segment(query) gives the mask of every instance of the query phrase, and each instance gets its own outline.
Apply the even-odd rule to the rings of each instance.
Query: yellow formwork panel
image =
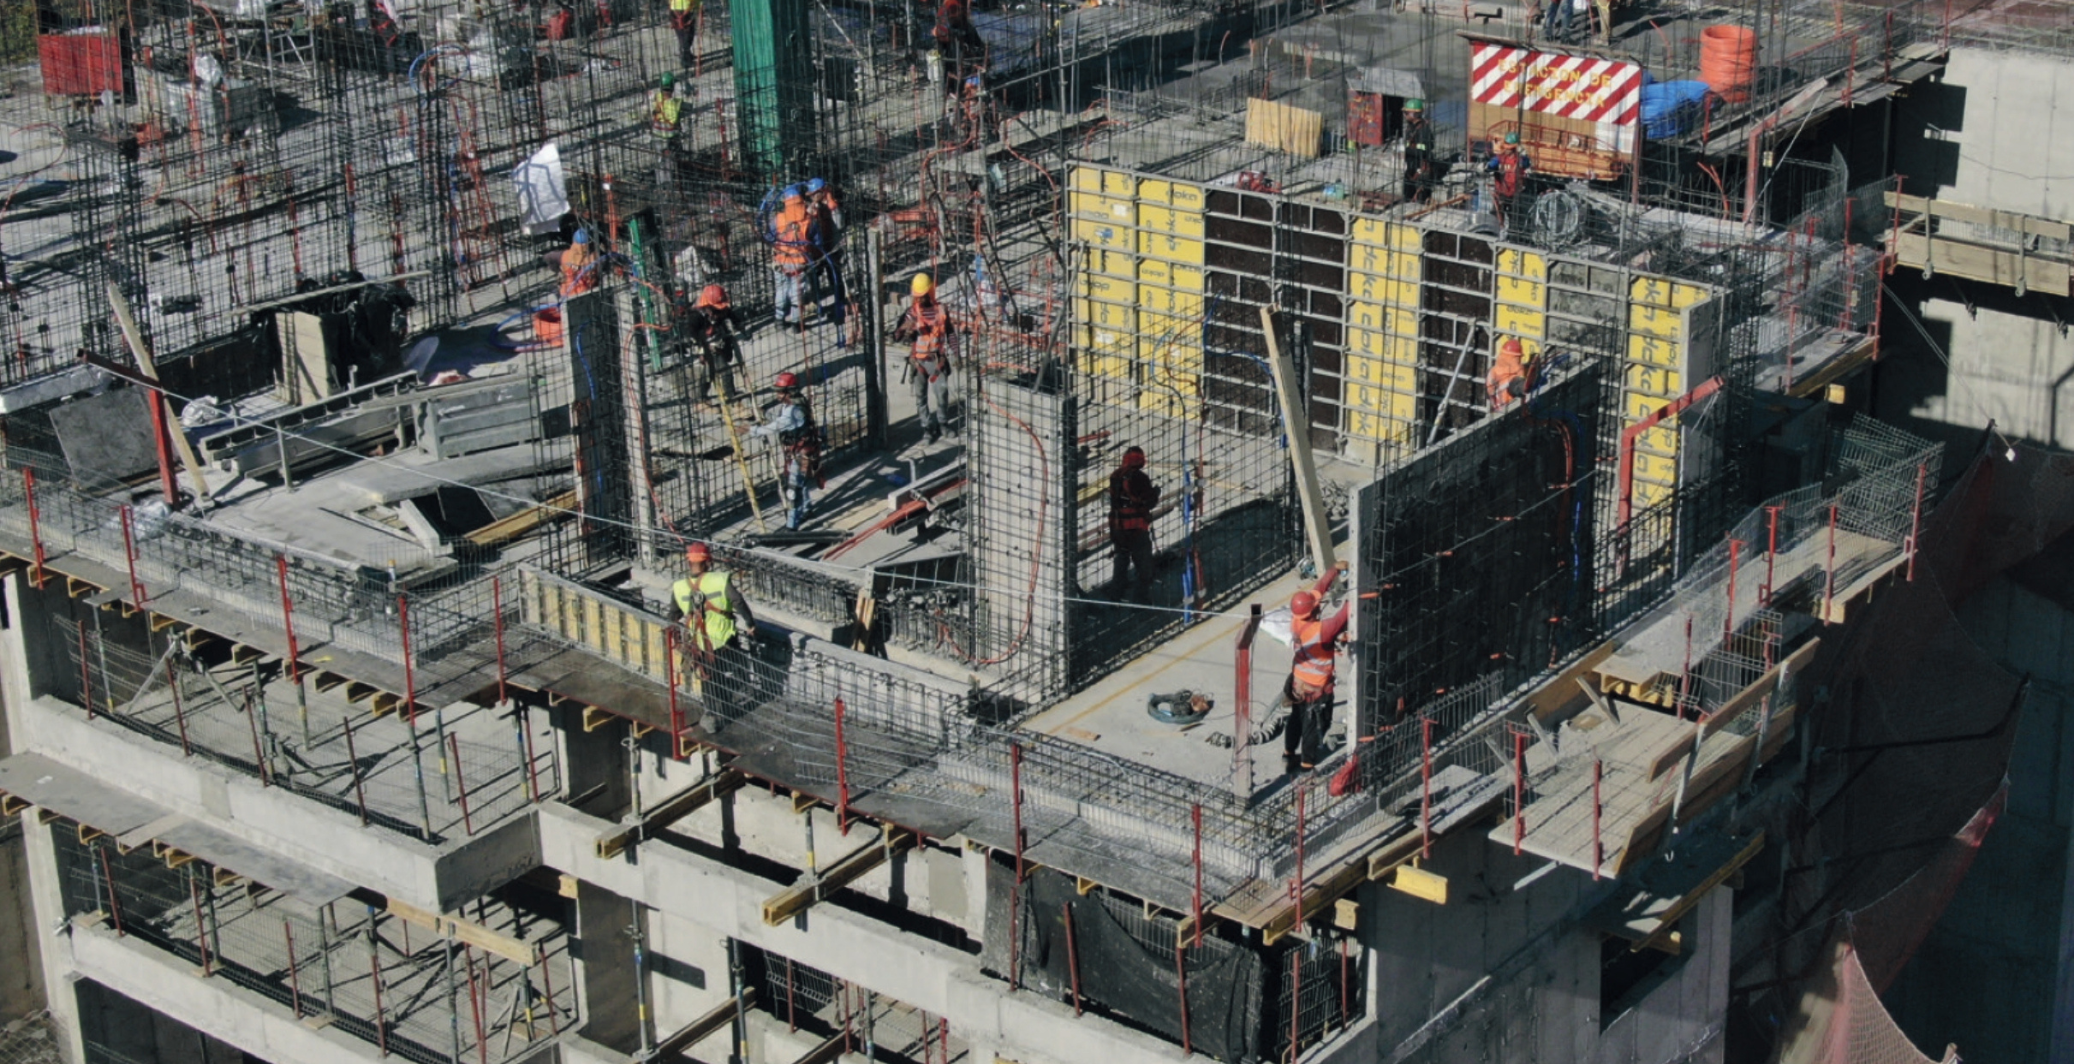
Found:
[[[1647,509],[1665,501],[1671,496],[1673,489],[1669,485],[1647,482],[1633,484],[1633,498],[1635,509]]]
[[[1678,472],[1677,461],[1674,457],[1662,456],[1638,452],[1634,457],[1633,475],[1636,482],[1662,484],[1668,485],[1675,484]]]
[[[1630,297],[1633,302],[1676,310],[1698,303],[1708,297],[1708,290],[1701,286],[1682,283],[1659,277],[1638,277],[1631,282]]]
[[[1076,217],[1103,223],[1112,223],[1124,226],[1134,226],[1137,221],[1137,206],[1132,199],[1081,192],[1072,194],[1069,198],[1069,213]]]
[[[1634,392],[1623,392],[1623,403],[1626,421],[1630,424],[1643,420],[1668,404],[1672,397],[1655,396]],[[1674,425],[1676,418],[1668,418],[1662,424]]]
[[[1149,343],[1157,342],[1179,344],[1193,351],[1200,349],[1201,324],[1197,318],[1149,312],[1141,312],[1138,316],[1138,330],[1140,339]]]
[[[1137,276],[1141,282],[1165,287],[1181,292],[1200,293],[1204,287],[1204,271],[1197,267],[1154,259],[1145,259],[1140,262]]]
[[[1347,266],[1350,270],[1415,282],[1421,278],[1422,268],[1420,257],[1416,252],[1395,251],[1380,247],[1355,244],[1349,246]]]
[[[1135,332],[1137,325],[1135,308],[1129,305],[1105,302],[1076,297],[1074,301],[1074,320],[1079,323],[1128,333]]]
[[[1384,330],[1399,337],[1418,337],[1419,313],[1415,310],[1395,306],[1385,307],[1383,322]]]
[[[1199,321],[1203,311],[1203,296],[1197,293],[1181,292],[1155,285],[1139,285],[1137,290],[1139,306],[1145,310],[1178,317],[1192,322]]]
[[[1200,267],[1204,261],[1204,242],[1200,239],[1193,239],[1162,233],[1140,230],[1137,234],[1137,249],[1141,255]]]
[[[1131,280],[1121,277],[1095,273],[1083,273],[1076,283],[1076,295],[1113,303],[1130,303],[1135,300],[1137,287]]]
[[[1171,185],[1170,203],[1176,210],[1202,212],[1206,205],[1206,191],[1202,186],[1183,182],[1176,182]]]
[[[1494,278],[1495,295],[1499,303],[1521,306],[1537,310],[1544,309],[1546,299],[1546,286],[1540,282],[1499,275]]]
[[[1199,211],[1183,211],[1157,205],[1141,204],[1138,210],[1138,224],[1141,229],[1200,240],[1204,235],[1204,215]]]
[[[1418,227],[1404,223],[1363,217],[1355,219],[1350,231],[1351,241],[1357,245],[1366,245],[1415,252],[1421,250],[1423,243],[1423,231]]]
[[[1136,230],[1125,224],[1111,224],[1088,218],[1073,218],[1072,223],[1072,238],[1103,248],[1128,253],[1135,251]]]
[[[1668,455],[1676,455],[1679,437],[1677,431],[1673,428],[1658,426],[1644,431],[1636,438],[1637,451]]]
[[[1416,367],[1375,357],[1348,357],[1348,373],[1349,379],[1393,392],[1412,393],[1416,387]]]
[[[1069,189],[1093,192],[1100,192],[1103,186],[1103,171],[1099,168],[1077,164],[1070,170],[1068,183]]]
[[[1144,179],[1139,182],[1136,191],[1137,198],[1141,204],[1168,204],[1171,200],[1172,182],[1164,179]]]
[[[1546,280],[1547,267],[1545,258],[1537,253],[1518,248],[1500,247],[1496,257],[1496,270],[1498,274],[1536,281]]]
[[[1501,303],[1496,306],[1493,321],[1497,332],[1518,337],[1524,340],[1538,340],[1544,338],[1545,314],[1540,310],[1513,306]]]
[[[1105,170],[1103,174],[1102,188],[1105,193],[1116,196],[1129,197],[1136,195],[1138,182],[1134,176],[1125,172]]]
[[[1120,250],[1097,247],[1084,248],[1084,272],[1101,274],[1126,279],[1136,278],[1138,274],[1138,261],[1135,254]]]
[[[1420,300],[1420,284],[1414,280],[1404,280],[1360,272],[1349,274],[1349,295],[1355,299],[1396,306],[1416,307]]]
[[[1657,397],[1667,400],[1676,398],[1684,393],[1683,375],[1680,371],[1642,363],[1628,363],[1624,369],[1624,389],[1630,392]]]
[[[1349,326],[1347,347],[1349,351],[1377,358],[1384,356],[1387,352],[1388,336],[1378,330],[1381,315],[1379,308],[1357,304],[1349,309]]]
[[[1630,309],[1630,326],[1633,331],[1667,339],[1678,339],[1681,335],[1681,316],[1677,311],[1641,304],[1633,304]]]
[[[1415,443],[1413,421],[1408,411],[1403,414],[1377,414],[1351,410],[1347,414],[1347,431],[1350,436],[1389,445],[1403,446]],[[1399,397],[1404,399],[1407,406],[1411,403],[1410,397]]]
[[[1628,357],[1630,361],[1668,368],[1679,367],[1683,362],[1682,345],[1677,341],[1656,338],[1640,334],[1629,334]]]

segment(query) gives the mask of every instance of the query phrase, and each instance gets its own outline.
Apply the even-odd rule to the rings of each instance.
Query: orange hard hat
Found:
[[[729,297],[724,288],[718,284],[707,284],[701,291],[696,302],[697,307],[713,307],[723,309],[729,308]]]
[[[1294,615],[1299,618],[1305,618],[1317,609],[1319,602],[1318,596],[1313,591],[1305,590],[1296,593],[1290,601],[1290,607]]]
[[[709,563],[711,559],[711,553],[709,547],[704,542],[692,542],[685,548],[685,556],[688,563]]]

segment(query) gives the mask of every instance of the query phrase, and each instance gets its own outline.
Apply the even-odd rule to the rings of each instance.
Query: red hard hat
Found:
[[[798,377],[789,370],[778,374],[775,379],[775,387],[780,390],[791,390],[798,388]]]
[[[708,284],[701,291],[695,304],[699,307],[706,307],[727,308],[729,304],[728,294],[722,286],[717,284]]]
[[[1319,599],[1313,591],[1305,590],[1296,593],[1290,601],[1290,608],[1295,616],[1301,618],[1307,617],[1318,607]]]
[[[1146,461],[1145,453],[1142,448],[1133,445],[1123,453],[1122,464],[1127,468],[1142,467]]]
[[[711,555],[710,550],[704,542],[692,542],[685,548],[685,556],[688,563],[707,563],[711,561]]]
[[[1515,338],[1507,338],[1501,346],[1501,350],[1512,353],[1516,355],[1523,355],[1523,347],[1520,341]]]

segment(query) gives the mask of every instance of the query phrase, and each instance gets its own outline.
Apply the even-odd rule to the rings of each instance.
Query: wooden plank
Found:
[[[602,859],[610,859],[617,856],[634,843],[646,838],[702,808],[706,805],[739,789],[747,783],[747,777],[737,770],[727,769],[656,806],[637,823],[599,835],[595,842],[597,856]]]
[[[1250,98],[1248,102],[1244,137],[1248,143],[1308,158],[1315,158],[1320,154],[1324,119],[1321,113],[1268,100]]]
[[[2041,217],[1979,207],[1954,201],[1890,192],[1884,193],[1886,207],[1967,223],[2020,231],[2059,241],[2070,240],[2070,223]]]
[[[574,508],[578,500],[577,492],[573,489],[554,497],[539,505],[507,516],[468,533],[465,538],[476,546],[495,546],[517,539],[531,532],[544,523]]]
[[[1676,765],[1693,752],[1700,735],[1696,730],[1681,735],[1676,741],[1657,753],[1650,761],[1645,779],[1651,781],[1658,779],[1663,773]]]
[[[731,1024],[739,1009],[753,1007],[757,998],[757,988],[752,985],[744,988],[740,999],[729,997],[684,1027],[660,1040],[649,1059],[666,1059],[672,1055],[682,1053]],[[844,1035],[839,1032],[833,1039],[839,1044]]]
[[[1524,703],[1535,718],[1544,722],[1553,714],[1578,700],[1579,696],[1575,681],[1597,669],[1616,650],[1614,641],[1609,639],[1577,660],[1524,699]]]
[[[529,966],[538,962],[538,950],[534,945],[475,923],[418,907],[394,898],[386,897],[370,890],[360,889],[353,892],[353,899],[382,910],[397,918],[432,931],[443,938],[449,938],[472,945],[519,964]]]
[[[777,926],[881,865],[893,856],[912,848],[916,841],[913,835],[903,831],[893,830],[876,844],[864,846],[833,865],[815,881],[802,882],[767,899],[762,906],[763,921],[768,926]]]
[[[1739,692],[1702,723],[1702,738],[1712,735],[1761,702],[1763,698],[1772,693],[1783,675],[1789,676],[1803,672],[1819,647],[1821,639],[1815,638],[1797,649],[1783,661],[1775,664],[1752,685]]]

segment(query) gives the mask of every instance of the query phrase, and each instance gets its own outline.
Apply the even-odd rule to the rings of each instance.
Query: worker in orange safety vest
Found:
[[[1291,599],[1291,641],[1294,651],[1291,670],[1281,700],[1291,708],[1284,737],[1284,768],[1289,773],[1312,770],[1320,758],[1324,737],[1330,726],[1335,690],[1335,656],[1349,619],[1349,603],[1343,604],[1330,618],[1319,618],[1321,599],[1347,565],[1343,562],[1325,574],[1313,588],[1297,592]]]
[[[1490,407],[1494,413],[1502,410],[1515,399],[1524,397],[1527,387],[1523,346],[1517,338],[1508,338],[1501,345],[1487,378],[1487,391]]]
[[[806,203],[799,185],[784,188],[781,208],[774,217],[773,267],[776,295],[773,315],[780,324],[796,325],[800,331],[805,332],[808,296],[805,290],[811,253],[816,250],[816,211]]]
[[[560,268],[562,280],[559,292],[564,298],[590,292],[597,284],[597,255],[590,242],[590,235],[586,229],[578,228],[570,245],[561,255]]]
[[[912,385],[918,418],[930,444],[938,442],[942,431],[949,430],[948,385],[951,368],[951,323],[946,310],[936,296],[936,286],[930,274],[918,272],[911,281],[911,305],[889,338],[912,343],[904,374]]]
[[[1493,175],[1493,190],[1500,222],[1509,226],[1515,202],[1523,190],[1525,177],[1532,169],[1531,159],[1520,149],[1520,135],[1516,132],[1507,132],[1496,152],[1486,163],[1486,170]]]

